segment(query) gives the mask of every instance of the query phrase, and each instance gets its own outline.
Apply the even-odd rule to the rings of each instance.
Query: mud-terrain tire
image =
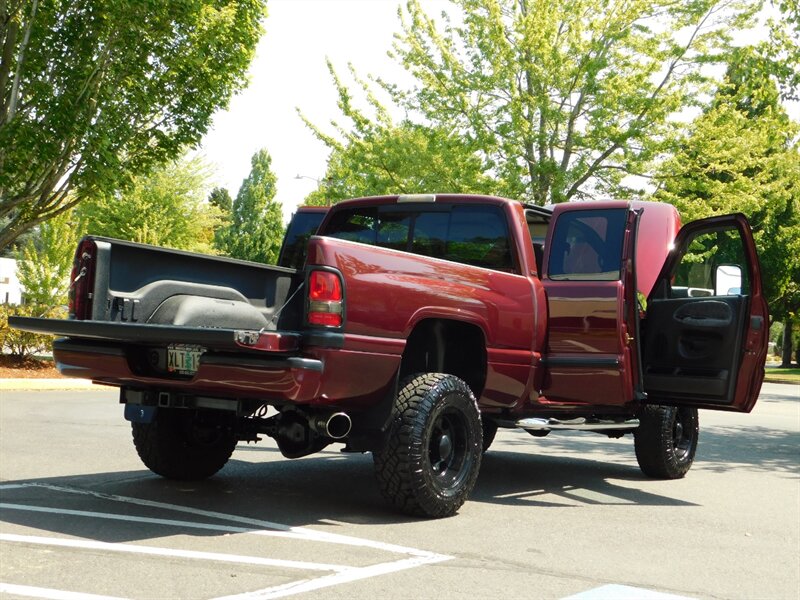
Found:
[[[644,474],[652,478],[665,479],[676,479],[684,477],[692,465],[697,447],[699,435],[699,422],[697,409],[693,408],[655,405],[645,406],[640,416],[640,426],[634,431],[635,451],[638,463]]]
[[[482,418],[482,431],[483,437],[482,450],[484,454],[490,447],[494,440],[498,429],[497,423],[490,419]]]
[[[407,381],[396,399],[389,428],[381,448],[373,453],[375,469],[381,492],[391,505],[409,515],[439,518],[453,515],[462,506],[474,487],[480,467],[482,452],[482,428],[479,410],[473,394],[464,381],[451,374],[419,374]]]
[[[224,466],[232,454],[236,444],[230,421],[224,417],[187,410],[165,409],[161,408],[151,423],[131,423],[134,445],[141,460],[151,471],[168,479],[183,480],[201,480],[212,476]]]

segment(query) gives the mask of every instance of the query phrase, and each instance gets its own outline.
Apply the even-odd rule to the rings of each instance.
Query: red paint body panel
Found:
[[[519,275],[460,265],[447,261],[335,239],[319,237],[312,239],[309,248],[309,264],[334,266],[343,274],[347,291],[347,340],[353,336],[362,345],[367,338],[375,351],[402,353],[404,342],[417,325],[427,319],[444,319],[476,325],[483,333],[487,349],[488,366],[487,381],[481,402],[489,406],[512,406],[524,397],[533,362],[533,351],[541,352],[543,337],[536,337],[536,299],[533,289],[540,283]],[[378,373],[366,373],[367,378],[378,377]]]
[[[590,364],[583,368],[550,367],[543,387],[546,398],[550,401],[564,402],[571,405],[577,403],[604,406],[620,405],[629,402],[632,396],[621,373],[625,366],[625,359],[619,336],[622,314],[621,310],[623,289],[620,282],[583,282],[577,287],[574,282],[546,282],[549,306],[549,330],[547,356],[550,362],[576,360],[603,361],[616,364]]]
[[[549,356],[558,356],[589,352],[596,354],[612,355],[616,357],[619,351],[618,344],[619,312],[621,289],[619,282],[583,282],[579,287],[572,282],[554,282],[548,282],[547,291],[550,303],[549,322],[549,334],[547,352]]]
[[[335,406],[340,409],[356,411],[369,408],[385,397],[387,393],[393,385],[395,375],[400,365],[401,355],[375,352],[361,352],[341,349],[312,350],[312,355],[322,360],[324,367],[317,396],[307,398],[308,405],[327,406]]]

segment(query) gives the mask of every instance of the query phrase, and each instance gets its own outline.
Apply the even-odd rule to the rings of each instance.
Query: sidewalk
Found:
[[[19,378],[17,379],[0,379],[0,391],[59,391],[82,390],[97,390],[110,389],[106,386],[93,384],[90,380],[69,378],[40,379],[36,378]]]

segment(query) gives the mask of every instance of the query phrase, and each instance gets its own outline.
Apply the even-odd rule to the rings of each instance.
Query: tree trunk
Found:
[[[782,353],[781,351],[782,361],[780,367],[785,368],[791,367],[792,343],[792,323],[791,318],[787,315],[784,319],[784,325],[782,347]]]

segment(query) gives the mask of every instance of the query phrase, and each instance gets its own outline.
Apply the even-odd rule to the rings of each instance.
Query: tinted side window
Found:
[[[613,281],[620,278],[622,247],[627,213],[627,209],[609,209],[605,210],[589,210],[564,213],[558,219],[551,243],[548,274],[552,280],[584,280]]]

